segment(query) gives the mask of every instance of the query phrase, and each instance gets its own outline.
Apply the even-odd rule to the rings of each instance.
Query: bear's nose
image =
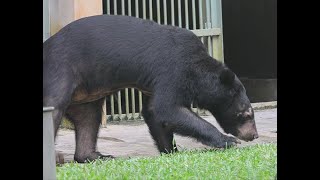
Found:
[[[258,134],[254,134],[253,137],[255,139],[256,139],[260,136]]]

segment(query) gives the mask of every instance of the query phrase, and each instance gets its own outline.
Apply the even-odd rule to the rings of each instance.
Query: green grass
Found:
[[[57,179],[61,180],[64,179],[122,179],[126,180],[137,179],[219,179],[223,180],[234,179],[274,179],[277,171],[277,144],[261,144],[242,148],[232,148],[225,150],[209,150],[183,151],[175,154],[152,157],[119,159],[104,161],[98,160],[87,164],[69,163],[57,168]]]

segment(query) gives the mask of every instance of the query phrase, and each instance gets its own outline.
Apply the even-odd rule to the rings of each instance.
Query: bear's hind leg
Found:
[[[69,119],[73,122],[75,127],[76,143],[76,148],[74,158],[74,160],[80,163],[84,163],[87,160],[91,161],[100,158],[114,158],[110,155],[103,155],[99,152],[96,151],[97,138],[101,120],[102,114],[102,107],[103,99],[92,102],[84,104],[72,105],[67,109],[66,116]]]

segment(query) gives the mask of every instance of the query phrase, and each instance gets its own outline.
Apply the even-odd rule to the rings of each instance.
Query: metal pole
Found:
[[[52,111],[55,109],[52,107],[43,107],[43,179],[46,180],[55,180],[56,178],[56,165],[55,154],[54,135],[54,129],[53,124]]]

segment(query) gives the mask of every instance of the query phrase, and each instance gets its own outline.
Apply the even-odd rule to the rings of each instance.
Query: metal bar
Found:
[[[146,0],[143,0],[143,19],[146,19]]]
[[[113,120],[115,119],[114,106],[114,98],[113,93],[111,96],[110,94],[110,98],[111,110],[111,116]]]
[[[219,49],[218,38],[217,36],[213,36],[212,39],[212,57],[218,60],[219,59],[219,55],[218,57],[219,53]]]
[[[216,27],[217,26],[213,26],[216,25],[217,20],[216,22],[216,20],[215,13],[217,13],[216,9],[214,5],[214,1],[211,1],[210,8],[211,15],[211,19],[210,23],[211,21],[211,25],[212,27]]]
[[[224,53],[223,46],[223,35],[219,35],[221,36],[218,36],[219,51],[217,52],[219,52],[218,56],[218,60],[223,63],[224,63],[224,56],[223,51]]]
[[[159,25],[161,22],[160,11],[161,7],[160,6],[160,0],[157,0],[157,21]]]
[[[188,5],[188,0],[185,0],[185,25],[186,27],[184,28],[189,29],[189,20]]]
[[[208,43],[207,41],[208,45],[208,52],[211,57],[212,57],[212,46],[211,42],[212,44],[211,37],[212,36],[208,36]]]
[[[141,110],[142,112],[142,93],[143,92],[139,91],[139,114],[140,118],[142,115]]]
[[[221,0],[214,0],[216,1],[217,15],[217,26],[221,28],[221,30],[223,26],[222,21],[222,6],[221,2],[222,4]]]
[[[106,1],[107,5],[107,14],[110,15],[110,0],[108,0]]]
[[[223,27],[222,22],[222,11],[221,0],[213,0],[215,7],[214,5],[215,11],[216,21],[212,22],[214,23],[213,26],[220,28],[222,32]],[[224,62],[223,45],[223,33],[217,37],[217,43],[218,51],[217,58],[220,62]]]
[[[135,109],[135,91],[134,93],[135,89],[133,88],[131,88],[131,96],[132,110],[132,119],[134,119]]]
[[[44,0],[43,3],[43,42],[47,40],[50,36],[51,32],[50,34],[50,8],[49,4],[50,4],[49,0]]]
[[[102,127],[106,127],[107,119],[106,115],[107,117],[106,103],[106,99],[105,97],[103,101],[102,112],[102,118],[101,123]]]
[[[117,0],[114,0],[114,15],[117,15]]]
[[[167,25],[167,0],[164,0],[163,2],[164,16],[164,24]]]
[[[193,25],[193,30],[197,29],[196,28],[196,17],[195,4],[195,0],[192,0],[192,11]]]
[[[53,107],[44,107],[43,110],[43,179],[56,179],[56,162],[55,153],[54,134],[54,129],[52,113],[54,109]]]
[[[212,0],[211,3],[211,17],[212,27],[219,27],[219,19],[218,19],[220,16],[219,7],[218,9],[218,4],[217,0]]]
[[[221,33],[221,29],[219,28],[212,28],[210,29],[204,29],[192,30],[193,33],[200,37],[203,36],[209,36],[220,35]]]
[[[172,23],[171,23],[174,27],[175,25],[175,20],[174,7],[174,0],[171,0],[171,19]]]
[[[181,27],[182,27],[181,13],[181,0],[178,0],[178,18],[179,22],[178,20],[178,26]]]
[[[206,0],[206,28],[205,26],[206,29],[211,28],[211,24],[210,11],[210,0]]]
[[[154,0],[150,0],[149,3],[149,17],[150,15],[149,19],[152,20],[153,20],[153,14],[152,1]]]
[[[121,119],[122,112],[121,99],[121,91],[118,91],[118,113],[120,121],[122,118]]]
[[[128,88],[125,88],[125,100],[126,114],[126,119],[129,119],[129,101],[128,92]]]
[[[125,5],[124,0],[122,0],[121,3],[122,11],[122,15],[125,15]]]
[[[221,35],[219,36],[213,36],[212,39],[213,53],[213,57],[218,60],[218,61],[223,62],[223,57],[222,42],[221,43],[222,39],[222,36]]]
[[[200,23],[199,21],[200,29],[203,29],[203,12],[202,7],[203,9],[202,5],[203,7],[202,2],[202,0],[199,0],[199,19]]]
[[[135,9],[136,17],[139,17],[139,10],[138,6],[139,6],[138,0],[135,0]]]
[[[129,0],[128,3],[128,16],[131,16],[132,15],[131,6],[131,0]]]

